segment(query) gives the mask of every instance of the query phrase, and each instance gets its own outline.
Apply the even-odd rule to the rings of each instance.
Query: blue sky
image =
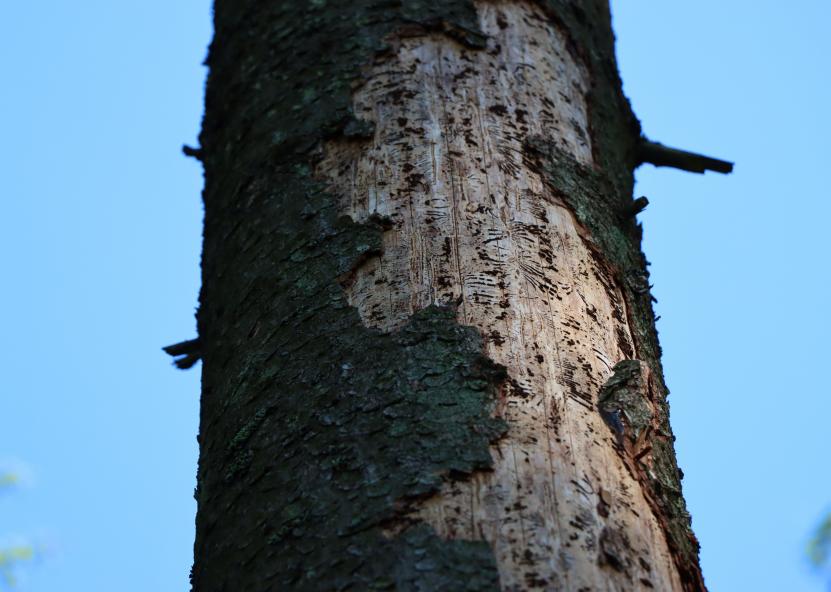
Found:
[[[210,37],[210,9],[205,0],[126,2],[83,0],[76,2],[34,1],[9,4],[0,23],[0,69],[5,75],[0,101],[0,162],[3,214],[0,218],[0,261],[6,281],[0,295],[5,338],[0,345],[0,465],[23,468],[24,482],[17,492],[0,495],[0,541],[31,540],[44,549],[39,563],[27,572],[21,589],[32,592],[109,590],[174,592],[187,589],[193,528],[199,372],[174,372],[159,346],[194,336],[201,218],[201,167],[178,152],[182,143],[195,144],[201,115],[205,49]],[[624,87],[651,139],[738,162],[733,176],[695,175],[647,166],[638,171],[638,192],[651,200],[644,215],[645,249],[650,260],[679,458],[708,584],[712,590],[823,590],[823,582],[806,566],[802,551],[811,529],[831,505],[827,426],[831,405],[827,378],[828,220],[831,216],[827,172],[831,82],[828,75],[830,4],[820,1],[762,1],[645,3],[616,0],[613,4]]]

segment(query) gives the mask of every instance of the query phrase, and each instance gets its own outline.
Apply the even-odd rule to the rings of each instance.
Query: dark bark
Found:
[[[349,111],[351,90],[364,65],[385,52],[387,34],[439,31],[474,49],[484,47],[472,4],[465,0],[441,2],[368,0],[270,3],[216,0],[215,35],[207,61],[210,70],[200,150],[191,150],[205,165],[203,279],[198,321],[203,377],[193,590],[200,592],[227,590],[498,590],[498,574],[487,542],[441,540],[427,526],[416,526],[389,540],[381,532],[407,498],[430,495],[446,475],[461,477],[491,465],[488,447],[507,427],[492,415],[492,401],[506,373],[482,355],[481,338],[474,329],[458,325],[452,310],[434,307],[418,312],[401,331],[386,335],[364,326],[337,281],[379,246],[382,222],[361,224],[339,217],[335,201],[310,174],[320,140],[340,134],[355,138],[367,133]],[[640,249],[640,227],[633,218],[633,171],[639,160],[639,126],[622,94],[613,53],[613,41],[607,2],[551,0],[540,4],[569,34],[573,48],[589,66],[594,80],[590,101],[596,170],[584,170],[545,138],[528,138],[527,155],[560,192],[595,239],[596,247],[624,285],[639,354],[660,380],[661,368],[645,260]],[[666,405],[661,401],[662,436],[655,436],[657,474],[647,486],[688,590],[703,590],[695,542],[681,495]]]

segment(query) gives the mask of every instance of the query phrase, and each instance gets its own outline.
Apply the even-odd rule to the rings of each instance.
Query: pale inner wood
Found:
[[[635,478],[628,472],[596,407],[598,393],[616,362],[636,355],[622,295],[608,271],[588,247],[586,232],[523,157],[523,140],[534,134],[553,139],[583,165],[593,166],[586,97],[590,82],[588,69],[567,50],[565,35],[530,3],[479,2],[480,28],[489,36],[488,50],[470,50],[440,34],[398,39],[395,54],[367,70],[366,83],[354,92],[354,114],[376,125],[371,142],[329,141],[317,171],[340,197],[342,212],[360,222],[376,216],[390,219],[381,254],[368,259],[345,281],[344,290],[367,326],[390,332],[403,325],[415,311],[433,304],[458,303],[458,322],[480,329],[488,356],[507,367],[511,379],[495,412],[509,423],[509,434],[492,447],[494,470],[446,484],[440,493],[412,508],[409,518],[428,522],[444,538],[488,540],[495,552],[503,590],[679,590],[681,586],[660,527]],[[610,553],[621,557],[621,566],[609,561]]]

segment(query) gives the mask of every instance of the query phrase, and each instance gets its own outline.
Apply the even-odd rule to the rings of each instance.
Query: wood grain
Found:
[[[508,422],[509,433],[493,447],[494,471],[446,481],[440,494],[411,505],[405,519],[390,528],[390,537],[413,521],[425,521],[446,538],[487,540],[495,551],[503,590],[678,590],[682,589],[661,528],[597,408],[597,396],[618,360],[637,357],[621,292],[571,212],[523,156],[523,142],[532,135],[553,138],[582,165],[593,166],[586,95],[591,83],[588,69],[568,50],[565,35],[531,3],[481,2],[476,5],[489,46],[484,50],[469,49],[443,35],[424,33],[392,39],[394,52],[367,69],[365,83],[354,91],[354,115],[376,126],[370,141],[338,139],[327,143],[316,173],[340,196],[342,213],[362,222],[376,216],[386,222],[382,252],[369,255],[359,268],[342,281],[345,292],[367,326],[393,332],[416,311],[432,304],[458,303],[458,322],[477,327],[486,340],[486,354],[507,368],[509,376],[496,412]]]

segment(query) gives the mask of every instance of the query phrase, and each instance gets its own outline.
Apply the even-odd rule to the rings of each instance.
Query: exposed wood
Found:
[[[493,447],[494,471],[447,482],[439,494],[412,504],[388,533],[392,538],[415,522],[426,522],[445,538],[487,541],[494,548],[503,590],[683,590],[661,525],[644,493],[633,451],[622,446],[598,411],[598,396],[618,361],[638,357],[623,295],[607,265],[591,246],[588,234],[522,153],[525,140],[534,135],[557,139],[561,148],[583,165],[593,166],[586,95],[591,85],[589,69],[567,48],[566,36],[535,5],[521,2],[478,2],[481,30],[489,36],[487,50],[474,52],[440,34],[393,38],[394,51],[366,72],[365,83],[354,91],[353,111],[373,131],[370,140],[338,139],[327,142],[316,172],[341,198],[341,211],[359,223],[375,218],[387,221],[381,252],[370,252],[359,267],[341,280],[350,303],[357,308],[365,325],[387,332],[395,331],[417,311],[433,304],[458,303],[458,322],[476,327],[486,339],[486,355],[507,368],[510,379],[496,412],[510,425],[507,435]]]

